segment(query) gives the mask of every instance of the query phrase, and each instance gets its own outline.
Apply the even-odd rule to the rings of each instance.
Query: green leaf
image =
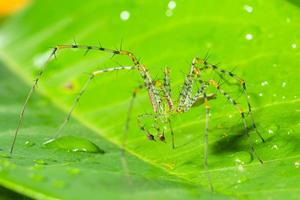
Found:
[[[34,2],[17,15],[6,20],[0,29],[0,138],[0,185],[32,198],[49,199],[91,199],[95,198],[150,199],[236,198],[243,199],[297,199],[300,186],[299,108],[300,104],[298,84],[300,53],[299,27],[300,11],[296,1],[211,1],[176,1],[176,8],[168,12],[168,1],[108,2],[93,1],[83,2],[40,1]],[[211,114],[209,125],[209,170],[216,193],[210,193],[203,164],[203,139],[205,112],[201,105],[192,109],[187,113],[172,117],[175,136],[176,150],[172,150],[170,132],[166,134],[167,143],[149,141],[139,129],[135,119],[140,114],[153,112],[146,91],[139,92],[133,111],[127,145],[128,177],[122,164],[120,153],[126,116],[132,92],[142,81],[136,72],[107,73],[95,78],[80,101],[70,122],[62,131],[63,136],[81,138],[86,142],[90,141],[106,153],[69,152],[58,149],[44,148],[43,143],[52,138],[64,119],[75,97],[93,70],[121,65],[133,65],[128,58],[101,52],[90,51],[86,56],[84,51],[61,50],[49,65],[35,94],[29,104],[15,148],[15,152],[11,158],[7,154],[18,119],[19,112],[33,79],[51,48],[58,44],[71,44],[74,37],[78,44],[98,45],[98,39],[105,48],[116,48],[122,41],[122,48],[134,52],[149,69],[154,79],[162,78],[163,66],[171,68],[171,82],[174,99],[178,95],[192,59],[196,56],[203,57],[210,50],[208,61],[228,70],[232,70],[246,81],[258,129],[266,140],[263,144],[252,129],[250,133],[257,153],[264,161],[263,165],[250,156],[247,136],[243,136],[243,128],[240,115],[222,95],[211,88],[210,93],[216,93],[218,97],[210,102]],[[246,110],[245,100],[231,78],[224,78],[222,87]],[[126,22],[120,19],[120,13],[125,10],[131,14]],[[203,78],[221,80],[211,73],[202,72]],[[153,125],[150,120],[146,125]]]

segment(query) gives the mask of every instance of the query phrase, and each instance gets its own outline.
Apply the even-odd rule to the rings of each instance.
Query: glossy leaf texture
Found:
[[[300,95],[298,90],[300,37],[299,33],[300,7],[296,1],[220,1],[176,1],[176,6],[168,1],[55,1],[34,1],[24,10],[2,22],[0,30],[0,138],[0,183],[4,187],[30,197],[44,199],[94,199],[98,197],[126,199],[206,199],[210,198],[221,199],[297,199],[299,191],[300,149],[299,117]],[[116,49],[120,48],[132,51],[148,69],[155,80],[163,78],[163,68],[169,66],[173,96],[176,101],[192,60],[196,56],[204,58],[208,52],[210,62],[241,76],[246,82],[258,129],[266,140],[263,144],[251,128],[250,137],[259,156],[265,161],[261,164],[249,154],[249,140],[245,137],[239,112],[217,91],[210,87],[209,93],[215,93],[217,98],[210,101],[211,111],[209,122],[209,170],[215,190],[212,194],[208,186],[206,173],[203,168],[203,138],[205,118],[205,110],[201,105],[184,114],[172,116],[176,147],[172,150],[170,132],[166,133],[167,143],[149,141],[139,129],[136,120],[138,115],[152,112],[147,92],[142,90],[138,95],[133,111],[128,136],[126,156],[128,163],[129,178],[125,173],[120,154],[126,116],[133,89],[143,82],[136,71],[107,73],[95,78],[80,101],[70,122],[63,130],[64,140],[71,137],[72,149],[77,144],[101,149],[106,153],[77,152],[45,147],[44,142],[52,138],[65,117],[76,96],[92,71],[115,66],[132,65],[128,58],[90,50],[85,56],[85,51],[62,50],[58,52],[56,58],[50,62],[28,107],[20,134],[17,140],[15,152],[12,157],[7,154],[17,122],[20,109],[33,80],[52,47],[58,44],[73,44],[75,39],[76,44],[93,45]],[[213,79],[222,83],[222,87],[246,110],[245,99],[237,83],[229,77],[220,78],[209,71],[203,72],[203,79]],[[148,120],[146,125],[150,127],[154,121]],[[82,143],[77,138],[84,138]]]

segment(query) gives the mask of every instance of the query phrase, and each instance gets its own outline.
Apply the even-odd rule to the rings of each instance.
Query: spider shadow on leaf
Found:
[[[235,152],[249,150],[249,143],[246,141],[249,139],[246,134],[244,129],[238,125],[230,128],[229,133],[230,133],[213,144],[212,149],[212,153],[217,154],[227,153],[230,152],[230,153]],[[250,131],[254,130],[254,128],[253,127],[249,127],[248,130],[248,131],[250,135],[254,133]]]

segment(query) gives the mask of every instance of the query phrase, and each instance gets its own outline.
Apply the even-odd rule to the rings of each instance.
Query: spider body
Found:
[[[205,105],[204,151],[204,167],[207,171],[208,164],[207,160],[208,156],[208,136],[209,114],[210,111],[209,100],[216,98],[216,94],[207,94],[207,88],[213,87],[233,105],[240,114],[246,135],[249,136],[247,123],[245,113],[241,106],[226,92],[221,87],[214,79],[205,80],[200,76],[208,70],[219,73],[236,81],[242,89],[245,97],[252,125],[251,125],[264,143],[264,140],[258,131],[253,117],[248,95],[246,89],[246,84],[243,79],[231,72],[220,68],[215,65],[208,63],[206,59],[194,58],[192,61],[190,70],[186,76],[180,92],[179,96],[175,101],[172,97],[169,75],[171,71],[167,68],[164,69],[164,78],[160,81],[154,81],[145,65],[140,63],[133,53],[123,50],[117,50],[94,46],[82,45],[74,45],[57,45],[52,51],[47,62],[48,62],[56,55],[57,51],[64,49],[82,49],[87,51],[101,51],[115,55],[126,56],[134,63],[130,66],[121,66],[106,68],[92,72],[82,88],[79,94],[76,98],[65,120],[59,128],[56,134],[57,137],[70,118],[73,111],[92,80],[97,77],[105,73],[116,71],[132,70],[138,72],[143,82],[143,84],[134,89],[130,103],[126,122],[123,141],[123,150],[125,148],[127,133],[129,126],[130,118],[135,98],[139,90],[143,89],[147,90],[148,96],[153,109],[153,113],[139,115],[137,119],[140,130],[145,133],[147,138],[153,141],[157,138],[165,143],[166,139],[165,134],[166,130],[170,131],[172,138],[172,147],[175,148],[174,135],[171,122],[170,117],[181,113],[188,112],[192,107],[196,107],[201,105]],[[27,104],[39,81],[45,70],[47,65],[45,65],[38,75],[28,95],[21,111],[18,125],[16,129],[10,151],[12,154],[18,132],[21,126]],[[263,162],[258,156],[255,151],[252,143],[249,137],[249,144],[251,153],[262,163]],[[147,118],[153,119],[153,123],[152,127],[147,127],[143,121]],[[149,129],[153,127],[157,133],[155,137]],[[200,87],[193,93],[193,87],[197,83]]]

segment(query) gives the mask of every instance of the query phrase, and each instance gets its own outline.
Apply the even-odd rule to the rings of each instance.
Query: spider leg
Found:
[[[145,118],[151,118],[155,117],[155,114],[140,114],[142,115],[138,115],[137,119],[138,125],[141,131],[143,131],[146,135],[149,140],[154,141],[155,141],[155,138],[153,134],[147,129],[145,124],[144,121]]]
[[[31,88],[27,95],[25,102],[22,107],[19,117],[19,119],[17,127],[14,134],[13,141],[11,145],[10,152],[10,154],[12,154],[14,149],[15,144],[18,133],[23,121],[25,111],[28,103],[36,88],[38,84],[38,83],[42,76],[44,72],[44,69],[42,69],[37,76],[34,81],[34,83]],[[46,64],[54,57],[58,49],[54,47],[48,58],[46,62]]]
[[[243,90],[243,93],[247,102],[248,110],[252,123],[252,127],[254,128],[257,135],[259,136],[263,143],[264,142],[266,141],[264,139],[258,130],[252,113],[252,108],[250,102],[250,101],[246,88],[246,84],[245,80],[244,80],[240,77],[230,71],[225,70],[220,68],[215,65],[209,64],[204,60],[203,59],[203,64],[206,65],[202,68],[201,68],[202,70],[211,69],[216,72],[220,72],[216,74],[220,75],[219,73],[227,75],[232,78],[238,81],[240,84]]]
[[[77,97],[75,99],[64,121],[61,125],[57,131],[55,135],[55,138],[58,137],[62,130],[68,122],[75,108],[79,102],[82,96],[85,92],[86,91],[88,86],[93,79],[97,76],[103,73],[116,71],[125,70],[134,70],[137,68],[133,66],[122,66],[120,67],[116,67],[108,68],[100,70],[95,71],[91,73],[90,77],[88,79],[85,83]]]
[[[143,65],[142,65],[134,54],[128,51],[124,50],[117,50],[100,47],[96,46],[84,45],[57,45],[56,48],[59,49],[77,49],[92,50],[105,52],[110,53],[114,55],[122,55],[126,56],[133,62],[134,66],[137,66],[138,72],[139,70],[141,76],[144,81],[145,86],[147,89],[154,111],[154,112],[158,112],[158,110],[163,110],[162,106],[161,105],[161,100],[157,90],[156,89],[153,83],[153,81],[149,73],[147,68]]]
[[[10,154],[14,153],[13,152],[17,136],[23,121],[25,111],[27,107],[29,101],[35,90],[37,86],[39,81],[42,77],[50,60],[54,57],[56,57],[56,53],[60,50],[65,49],[82,49],[88,51],[93,50],[100,51],[113,54],[114,55],[123,55],[128,57],[133,63],[136,68],[139,72],[144,82],[144,84],[147,89],[150,99],[154,112],[158,112],[158,110],[162,111],[163,109],[161,105],[161,100],[157,90],[154,85],[151,77],[146,67],[140,63],[134,54],[128,51],[122,50],[115,50],[101,47],[85,45],[77,45],[76,43],[72,45],[56,45],[52,50],[44,66],[38,74],[34,82],[34,83],[29,92],[21,110],[17,127],[14,134],[12,143],[10,149]]]
[[[124,129],[123,137],[122,141],[121,158],[122,163],[124,171],[125,171],[125,176],[126,174],[129,183],[131,183],[131,178],[130,180],[128,165],[125,153],[125,151],[127,140],[128,133],[130,120],[131,120],[131,115],[133,107],[133,105],[135,101],[137,94],[143,87],[143,85],[140,85],[133,90],[132,94],[132,98],[131,98],[127,114],[127,116]]]
[[[167,102],[169,110],[169,112],[172,112],[174,107],[174,105],[171,94],[171,90],[169,74],[170,72],[169,68],[165,67],[164,70],[164,75],[163,84],[161,86],[163,92],[163,96]],[[172,141],[172,148],[175,149],[175,138],[171,122],[169,115],[166,120],[168,124],[171,133]],[[165,138],[163,136],[163,142]]]
[[[214,190],[212,183],[210,174],[208,170],[208,137],[209,119],[210,107],[208,101],[207,95],[206,95],[205,91],[203,91],[203,95],[205,108],[205,122],[204,139],[204,168],[207,174],[207,176],[211,191],[215,191]]]
[[[174,104],[171,97],[171,91],[169,75],[170,72],[168,68],[166,67],[164,70],[164,76],[162,88],[164,94],[164,98],[165,98],[168,104],[169,110],[170,111],[172,111],[173,110]]]
[[[245,133],[248,138],[249,145],[250,147],[250,151],[253,156],[254,154],[256,158],[262,163],[263,163],[263,161],[257,154],[255,150],[249,134],[248,129],[247,120],[246,122],[245,114],[243,110],[233,98],[227,93],[223,90],[217,82],[213,80],[210,80],[208,81],[209,85],[210,85],[214,87],[234,106],[239,112],[243,121]]]
[[[127,139],[127,135],[129,128],[130,121],[131,119],[131,115],[134,103],[138,92],[142,89],[143,89],[143,85],[140,85],[133,90],[131,99],[129,105],[127,113],[127,116],[124,129],[123,142],[123,148],[125,148]]]
[[[191,96],[193,83],[196,78],[199,78],[200,72],[195,66],[201,61],[198,57],[194,58],[192,62],[190,71],[188,75],[186,77],[182,88],[179,97],[179,104],[177,108],[177,112],[179,112],[185,109],[186,104],[188,100]]]
[[[172,148],[175,149],[175,135],[174,134],[173,129],[170,118],[169,116],[167,119],[171,134],[172,140]]]

